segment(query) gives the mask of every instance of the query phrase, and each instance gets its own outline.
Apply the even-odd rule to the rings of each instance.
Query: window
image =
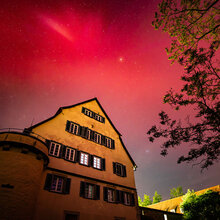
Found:
[[[73,122],[67,120],[66,127],[66,131],[70,132],[71,133],[82,137],[95,142],[101,145],[103,145],[109,148],[114,149],[115,147],[115,142],[111,138],[105,137],[105,136],[94,131],[89,129],[89,128],[81,126],[80,125]]]
[[[116,201],[116,197],[115,193],[116,191],[112,189],[108,188],[107,191],[107,196],[108,202],[115,202]]]
[[[64,159],[71,161],[75,161],[75,153],[76,153],[75,149],[68,147],[66,147],[66,149]]]
[[[80,164],[87,165],[88,166],[89,165],[88,160],[89,162],[89,154],[82,152],[80,152],[80,162],[79,160]]]
[[[86,108],[82,107],[82,113],[83,113],[88,116],[100,122],[105,123],[105,118],[94,112]]]
[[[78,220],[79,218],[79,214],[66,213],[65,216],[65,220]]]
[[[95,133],[94,136],[94,141],[99,144],[101,144],[101,134]]]
[[[95,157],[94,155],[93,160],[93,167],[99,169],[101,169],[101,158]]]
[[[69,194],[70,188],[71,179],[69,178],[64,177],[56,175],[51,174],[47,174],[45,184],[44,189],[49,191],[54,192],[66,194]]]
[[[91,166],[96,169],[101,170],[105,170],[105,159],[94,155],[90,155]]]
[[[100,186],[94,184],[83,182],[81,182],[80,185],[80,196],[84,198],[90,199],[94,199],[96,200],[100,199]]]
[[[126,167],[123,165],[122,164],[113,162],[113,173],[114,173],[119,176],[124,177],[128,176],[126,174]]]
[[[66,131],[67,131],[74,134],[79,135],[80,133],[80,125],[74,123],[67,120],[66,127]]]
[[[61,148],[61,144],[59,144],[54,142],[50,142],[49,151],[49,155],[53,155],[54,156],[59,157]]]
[[[124,192],[124,204],[127,205],[131,205],[131,194],[126,192]]]
[[[114,189],[106,187],[104,187],[103,190],[104,201],[105,201],[113,203],[119,203],[130,206],[134,206],[135,205],[134,194],[132,193],[126,192],[119,190]]]
[[[112,148],[112,139],[111,139],[107,137],[106,138],[106,145],[108,148]]]

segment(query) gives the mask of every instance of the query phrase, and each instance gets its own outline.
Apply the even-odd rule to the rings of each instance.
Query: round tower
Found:
[[[38,137],[34,136],[29,133],[7,132],[1,132],[0,135],[0,211],[1,219],[7,220],[20,219],[24,220],[32,218],[34,212],[34,208],[43,170],[49,161],[48,156],[48,150],[46,145],[44,141]]]

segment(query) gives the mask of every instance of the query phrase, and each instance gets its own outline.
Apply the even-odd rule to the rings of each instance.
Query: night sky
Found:
[[[155,31],[151,25],[159,1],[147,0],[84,0],[72,1],[44,0],[40,1],[30,0],[19,0],[17,1],[1,1],[0,18],[0,128],[23,128],[35,124],[52,116],[61,106],[72,105],[92,98],[97,97],[101,104],[120,133],[129,152],[138,166],[135,176],[138,193],[141,197],[146,193],[152,196],[155,190],[165,199],[169,198],[169,189],[181,185],[185,192],[188,188],[198,190],[220,184],[219,164],[210,167],[208,171],[200,172],[200,168],[191,164],[184,164],[176,165],[177,157],[188,151],[189,145],[182,146],[177,150],[171,150],[166,158],[160,156],[160,143],[156,142],[153,144],[149,142],[146,133],[149,128],[158,121],[158,114],[162,108],[175,117],[184,119],[192,111],[173,112],[168,105],[162,104],[162,98],[165,92],[171,87],[175,89],[181,86],[180,78],[183,68],[177,64],[171,65],[164,48],[170,45],[170,39],[167,34],[160,31]]]

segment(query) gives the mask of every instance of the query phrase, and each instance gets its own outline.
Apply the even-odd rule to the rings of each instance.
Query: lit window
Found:
[[[49,151],[49,155],[53,155],[54,156],[59,157],[61,146],[62,145],[54,142],[51,142],[50,145]]]
[[[88,165],[88,163],[89,155],[85,153],[81,152],[80,155],[80,164],[87,165]]]
[[[75,157],[75,150],[71,148],[67,147],[66,146],[65,159],[67,160],[74,161]]]
[[[95,157],[94,155],[93,160],[93,167],[99,169],[101,169],[101,158]]]

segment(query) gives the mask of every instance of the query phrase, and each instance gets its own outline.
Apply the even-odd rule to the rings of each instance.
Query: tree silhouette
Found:
[[[181,186],[178,186],[178,187],[170,189],[170,197],[171,199],[174,198],[178,197],[183,195],[183,191]]]
[[[181,156],[178,160],[178,164],[185,161],[190,162],[198,159],[201,169],[207,168],[219,159],[220,151],[220,103],[219,99],[220,89],[220,79],[218,63],[216,54],[220,43],[219,31],[220,23],[218,19],[218,4],[219,0],[197,0],[193,1],[189,0],[163,0],[159,7],[159,12],[155,12],[155,19],[152,23],[156,29],[161,28],[173,38],[170,48],[165,48],[172,62],[177,61],[184,67],[184,73],[181,78],[185,85],[176,93],[172,88],[165,94],[163,101],[178,110],[182,107],[191,106],[196,113],[196,119],[192,121],[187,121],[184,126],[181,121],[172,120],[164,111],[159,112],[160,122],[160,126],[155,125],[150,128],[147,133],[151,142],[158,138],[166,138],[161,147],[161,155],[166,156],[170,147],[178,146],[183,143],[189,143],[192,147],[186,156]]]

